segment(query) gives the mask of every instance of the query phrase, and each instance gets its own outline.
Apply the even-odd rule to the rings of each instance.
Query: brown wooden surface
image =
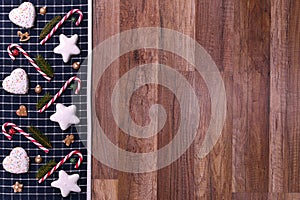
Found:
[[[116,33],[134,28],[151,26],[169,28],[185,34],[193,38],[203,46],[216,62],[225,84],[227,99],[227,116],[222,135],[212,151],[204,159],[200,159],[194,154],[200,149],[202,140],[210,120],[210,99],[207,88],[200,74],[182,58],[169,52],[153,49],[137,50],[123,55],[112,64],[102,77],[93,76],[93,136],[93,146],[101,146],[101,138],[96,134],[100,124],[112,142],[125,150],[135,152],[149,152],[160,148],[172,140],[180,122],[179,104],[173,93],[164,87],[154,84],[146,85],[135,92],[131,99],[130,111],[133,121],[142,126],[149,124],[149,107],[156,103],[163,105],[168,115],[166,123],[162,131],[155,136],[148,139],[138,139],[130,136],[119,130],[113,119],[110,103],[111,94],[116,82],[123,74],[137,66],[148,63],[161,63],[172,67],[182,74],[190,83],[196,92],[201,110],[199,128],[196,138],[191,146],[181,158],[167,167],[152,173],[136,174],[120,172],[105,166],[94,158],[92,165],[92,199],[155,199],[168,200],[195,199],[274,200],[283,200],[300,199],[300,64],[300,1],[296,0],[125,0],[93,0],[93,45],[95,46]],[[136,80],[148,74],[136,74]],[[108,46],[107,51],[113,51]],[[97,71],[97,65],[92,70]],[[163,77],[157,74],[158,79]]]

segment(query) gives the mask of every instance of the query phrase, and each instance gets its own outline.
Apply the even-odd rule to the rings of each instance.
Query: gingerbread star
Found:
[[[18,182],[17,182],[11,187],[13,188],[15,193],[19,193],[22,192],[23,186],[24,185]]]

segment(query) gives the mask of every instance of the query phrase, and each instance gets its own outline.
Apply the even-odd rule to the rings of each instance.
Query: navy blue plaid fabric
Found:
[[[59,189],[51,187],[51,182],[58,179],[58,170],[43,183],[39,184],[35,177],[38,168],[47,162],[53,159],[58,162],[71,151],[76,149],[81,151],[84,157],[84,161],[79,169],[74,169],[74,165],[68,160],[60,169],[64,170],[69,174],[79,173],[80,178],[78,183],[82,191],[78,193],[71,192],[69,196],[64,199],[87,199],[87,151],[85,146],[87,135],[85,131],[87,122],[86,113],[86,83],[87,65],[81,66],[81,70],[78,72],[71,67],[72,63],[76,61],[83,62],[88,53],[88,5],[87,1],[77,0],[62,0],[58,1],[48,0],[41,1],[37,0],[30,0],[35,6],[37,14],[36,23],[34,27],[28,30],[31,36],[30,42],[20,43],[17,35],[17,31],[26,32],[9,21],[8,15],[11,10],[19,6],[24,1],[18,0],[1,0],[0,5],[0,61],[1,65],[0,70],[0,77],[1,81],[15,69],[20,67],[26,71],[30,80],[30,89],[28,95],[15,95],[7,93],[1,86],[0,93],[0,121],[1,125],[6,122],[12,122],[27,132],[26,126],[34,125],[47,135],[51,142],[53,147],[48,154],[39,149],[32,143],[23,136],[17,133],[10,142],[2,133],[0,136],[0,163],[7,156],[14,147],[21,147],[25,149],[30,158],[30,168],[29,173],[18,175],[8,173],[3,170],[2,163],[0,167],[0,199],[20,199],[24,200],[31,199],[43,199],[52,200],[63,199]],[[70,87],[57,101],[57,103],[62,103],[67,106],[74,104],[78,104],[77,107],[81,123],[64,131],[59,128],[58,124],[49,120],[49,118],[55,111],[55,104],[43,113],[37,113],[35,106],[39,99],[47,92],[54,95],[68,79],[75,75],[79,75],[83,83],[83,87],[78,96],[78,103],[73,101],[74,92]],[[23,55],[19,55],[14,62],[7,55],[7,46],[12,43],[20,44],[27,53],[33,58],[40,54],[50,63],[54,70],[55,76],[51,82],[46,81],[34,68]],[[45,45],[40,45],[39,34],[47,22],[57,15],[64,16],[69,10],[77,8],[83,12],[84,16],[83,20],[78,28],[70,18],[55,34]],[[64,64],[61,55],[54,54],[53,50],[59,43],[59,34],[62,33],[69,37],[74,34],[78,34],[79,38],[78,45],[81,50],[81,54],[73,57],[68,63]],[[20,105],[25,105],[28,110],[28,117],[21,118],[16,115],[16,111]],[[75,135],[75,143],[68,147],[62,142],[66,135],[71,133]],[[12,186],[17,180],[24,185],[23,192],[14,194]],[[35,94],[34,89],[37,84],[41,85],[44,91],[40,94]],[[43,161],[40,165],[33,162],[36,155],[42,155]],[[43,16],[39,14],[39,8],[47,5],[47,14]],[[78,16],[74,14],[76,21]]]

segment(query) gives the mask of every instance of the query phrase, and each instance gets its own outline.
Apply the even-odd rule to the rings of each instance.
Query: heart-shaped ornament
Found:
[[[28,113],[27,115],[27,110],[25,106],[23,105],[22,104],[16,112],[16,114],[20,117],[27,117]]]
[[[9,17],[10,21],[19,26],[27,29],[33,27],[35,21],[36,13],[35,8],[33,4],[29,2],[23,2],[19,7],[14,9],[9,13]]]
[[[29,158],[26,152],[23,148],[19,147],[15,147],[10,153],[10,155],[5,158],[2,163],[4,170],[11,173],[16,174],[18,174],[27,173],[29,169]]]
[[[23,69],[19,68],[18,68],[14,70],[13,70],[10,76],[7,77],[3,80],[2,85],[3,89],[8,92],[10,93],[17,94],[27,94],[29,88],[29,84],[28,77],[26,73]]]

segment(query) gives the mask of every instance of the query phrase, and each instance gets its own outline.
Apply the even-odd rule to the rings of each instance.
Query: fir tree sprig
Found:
[[[52,99],[52,95],[51,95],[48,93],[46,93],[38,102],[36,106],[36,109],[39,110],[40,109],[45,105]]]
[[[35,60],[37,64],[46,75],[52,78],[53,78],[54,74],[53,75],[53,70],[50,64],[46,61],[42,55],[38,55],[35,59]]]
[[[43,166],[41,166],[38,170],[36,174],[36,178],[39,179],[41,178],[50,170],[57,164],[55,160],[51,160]]]
[[[40,34],[40,37],[39,37],[41,40],[45,38],[51,31],[52,29],[62,18],[61,16],[55,16],[51,21],[47,23],[43,29]]]
[[[27,128],[28,131],[32,133],[32,137],[40,143],[45,147],[48,148],[52,148],[52,146],[49,140],[40,130],[33,126],[31,126]]]

